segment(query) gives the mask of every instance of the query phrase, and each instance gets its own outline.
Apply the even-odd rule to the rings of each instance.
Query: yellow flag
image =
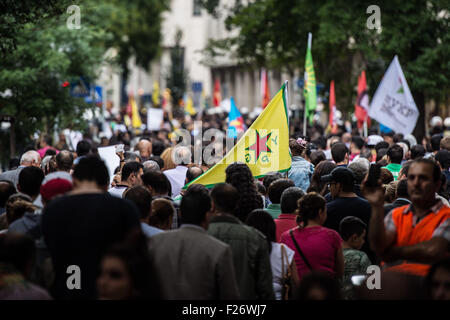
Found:
[[[138,108],[136,102],[134,98],[131,98],[132,114],[132,127],[135,128],[139,128],[142,126],[142,122],[140,117]]]
[[[247,164],[255,178],[264,177],[267,173],[275,171],[284,172],[289,170],[291,166],[291,155],[289,149],[289,136],[288,113],[285,98],[285,94],[287,94],[287,87],[285,83],[283,86],[233,148],[216,164],[202,175],[183,188],[187,188],[191,184],[201,184],[207,187],[211,187],[219,183],[225,182],[226,177],[225,172],[227,166],[235,162],[242,162]]]
[[[197,112],[196,111],[193,106],[193,101],[190,95],[189,97],[188,95],[186,104],[185,109],[185,110],[188,114],[192,116],[193,115]]]
[[[157,81],[154,81],[153,88],[152,96],[153,106],[156,107],[160,105],[159,89],[159,85]]]

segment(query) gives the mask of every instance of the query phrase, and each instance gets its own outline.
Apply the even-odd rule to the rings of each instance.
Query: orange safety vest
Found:
[[[434,232],[446,219],[450,218],[450,206],[442,205],[438,212],[432,212],[427,215],[414,226],[413,225],[413,212],[407,208],[410,206],[408,205],[393,209],[392,215],[393,221],[396,227],[396,240],[394,244],[396,246],[403,246],[414,245],[431,239]],[[425,276],[428,272],[431,266],[428,264],[419,263],[405,260],[391,267],[387,267],[387,270],[404,272],[422,276]],[[405,214],[405,210],[408,210]]]

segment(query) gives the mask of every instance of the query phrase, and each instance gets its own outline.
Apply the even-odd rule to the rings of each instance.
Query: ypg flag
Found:
[[[289,170],[291,166],[291,157],[289,149],[289,132],[287,107],[285,98],[287,95],[287,84],[286,82],[275,96],[237,143],[220,161],[202,175],[183,188],[187,188],[191,184],[201,184],[207,187],[211,187],[219,183],[225,182],[226,177],[225,172],[227,166],[235,162],[247,163],[254,177],[259,178],[265,176],[268,172],[275,171],[283,172]]]

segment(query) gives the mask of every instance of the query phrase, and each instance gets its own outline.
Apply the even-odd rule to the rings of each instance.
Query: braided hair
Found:
[[[256,209],[263,209],[263,202],[262,198],[258,193],[255,185],[253,182],[253,176],[249,168],[246,164],[242,163],[233,163],[227,167],[226,172],[226,183],[233,185],[237,189],[239,194],[239,198],[235,214],[241,221],[245,221],[249,213]]]

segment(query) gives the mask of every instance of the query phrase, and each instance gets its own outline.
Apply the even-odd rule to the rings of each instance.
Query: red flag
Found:
[[[262,103],[262,108],[264,109],[270,101],[269,94],[268,80],[267,73],[265,69],[262,69],[261,74],[261,85]]]
[[[370,119],[368,116],[369,100],[367,91],[365,71],[362,71],[361,76],[358,77],[358,92],[356,101],[355,106],[355,115],[357,119],[357,125],[359,129],[363,126],[364,121],[368,121],[367,122],[368,127],[370,127]]]
[[[329,96],[330,94],[329,105],[329,111],[330,109],[329,116],[329,123],[331,130],[332,135],[337,133],[336,110],[336,104],[335,95],[334,80],[332,80],[330,86],[330,91]]]
[[[214,106],[216,107],[220,106],[221,101],[220,84],[220,83],[218,79],[216,79],[214,88],[213,101]]]

